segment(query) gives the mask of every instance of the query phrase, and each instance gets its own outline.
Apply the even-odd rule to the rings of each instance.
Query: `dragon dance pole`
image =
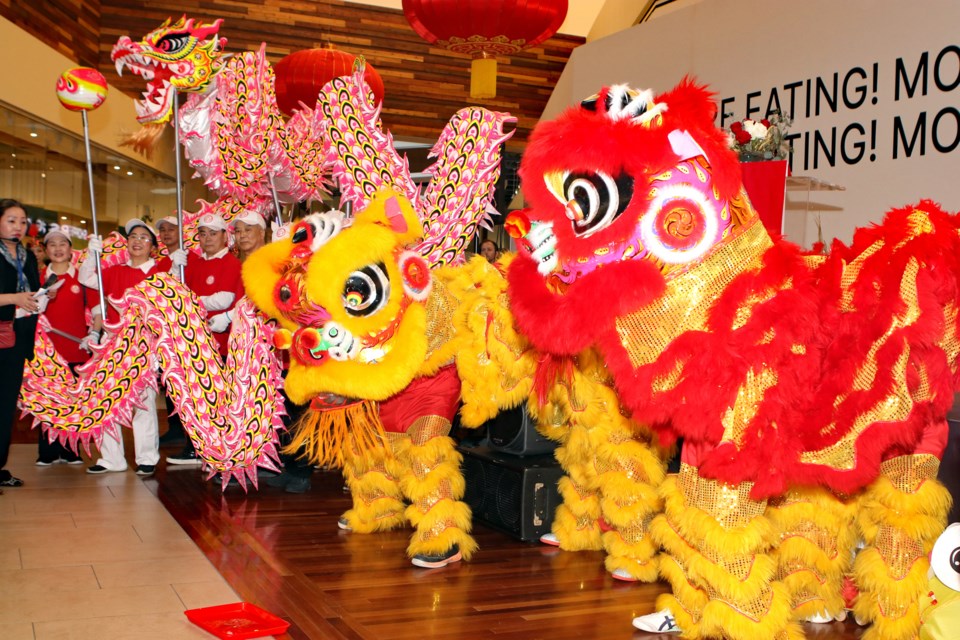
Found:
[[[181,172],[180,139],[179,110],[179,95],[176,87],[171,87],[172,95],[172,112],[175,142],[174,149],[176,192],[176,204],[178,227],[180,234],[180,248],[185,248],[185,231],[183,223],[183,216]],[[182,283],[184,280],[184,267],[180,265],[179,274]]]
[[[99,236],[96,208],[90,142],[88,119],[87,112],[81,111],[82,118],[86,157],[86,164],[90,197],[90,206],[92,221],[93,232],[94,236]],[[95,255],[99,302],[101,311],[105,317],[106,312],[104,291],[100,255]]]
[[[276,216],[278,227],[283,225],[280,205],[278,196],[274,181],[274,177],[273,174],[269,174],[269,179],[272,196],[275,208]],[[292,212],[291,214],[291,222],[292,220]]]
[[[95,197],[89,128],[87,112],[96,109],[104,102],[107,92],[107,82],[104,76],[95,69],[87,67],[79,67],[66,70],[58,79],[56,87],[58,99],[63,107],[72,111],[81,111],[85,149],[93,232],[93,236],[99,236]],[[106,310],[100,258],[98,253],[95,258],[100,308],[105,318]]]
[[[82,343],[83,339],[75,336],[66,332],[51,327],[47,329],[47,333],[52,333],[63,337],[77,343]]]

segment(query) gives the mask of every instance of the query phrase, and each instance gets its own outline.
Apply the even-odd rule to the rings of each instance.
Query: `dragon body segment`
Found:
[[[234,476],[244,485],[249,479],[255,486],[257,466],[277,470],[277,429],[282,428],[283,407],[281,370],[272,345],[272,330],[246,299],[238,303],[226,364],[222,363],[195,296],[169,274],[158,274],[126,292],[117,305],[121,310],[119,322],[111,328],[110,339],[98,347],[95,357],[80,368],[78,379],[70,372],[42,330],[38,332],[38,355],[28,364],[21,393],[22,406],[49,435],[75,447],[100,441],[103,432],[129,425],[139,397],[147,386],[157,387],[157,369],[162,369],[162,379],[199,455],[211,474],[221,472],[225,484]]]
[[[478,225],[489,219],[493,189],[499,174],[501,145],[513,134],[503,128],[516,120],[507,114],[476,107],[460,109],[444,128],[429,156],[437,160],[427,170],[433,178],[422,191],[414,184],[405,158],[401,159],[393,148],[391,134],[383,131],[379,118],[379,109],[363,81],[362,70],[358,70],[354,75],[335,79],[321,89],[317,113],[328,139],[326,163],[343,195],[343,201],[358,210],[364,208],[379,190],[389,188],[403,195],[416,209],[423,235],[414,249],[433,267],[445,264],[462,264],[468,244],[475,234]]]
[[[288,126],[276,105],[274,71],[266,59],[264,45],[259,51],[221,56],[225,40],[217,35],[222,20],[205,25],[183,18],[174,24],[169,21],[137,42],[125,36],[118,41],[111,54],[119,74],[127,68],[149,81],[143,100],[137,102],[138,120],[148,128],[129,141],[137,150],[148,151],[156,141],[163,124],[171,120],[174,90],[190,94],[179,113],[180,132],[187,159],[207,185],[218,194],[242,201],[271,196],[274,192],[285,202],[320,199],[326,188],[322,163],[322,140],[312,128],[309,112],[294,118]]]

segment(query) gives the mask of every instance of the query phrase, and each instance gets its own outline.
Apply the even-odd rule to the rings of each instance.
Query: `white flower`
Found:
[[[752,139],[757,140],[761,140],[766,137],[768,128],[760,122],[749,120],[745,120],[743,124],[744,129],[750,134]]]

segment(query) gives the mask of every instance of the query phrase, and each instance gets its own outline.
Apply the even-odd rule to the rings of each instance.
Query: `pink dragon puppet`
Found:
[[[469,331],[462,312],[486,305],[476,292],[485,269],[499,276],[483,259],[475,271],[463,270],[463,252],[487,212],[498,172],[500,145],[511,135],[502,130],[512,117],[478,108],[461,109],[449,122],[432,152],[437,159],[431,183],[421,191],[414,186],[405,162],[395,152],[359,70],[354,75],[333,80],[322,89],[315,118],[327,141],[325,160],[344,198],[356,213],[348,218],[337,212],[312,215],[295,226],[290,237],[254,253],[243,266],[247,293],[263,311],[279,321],[278,342],[292,354],[285,390],[294,402],[311,402],[310,410],[298,426],[292,449],[304,447],[315,462],[342,464],[354,503],[339,525],[358,534],[391,529],[410,523],[415,529],[407,552],[415,566],[434,568],[469,557],[477,546],[470,534],[470,510],[462,501],[464,483],[449,428],[459,403],[465,369],[459,368],[460,356],[472,350],[474,362],[485,353],[486,325],[478,333]],[[474,376],[490,375],[492,366],[474,366]],[[477,386],[464,384],[468,396]]]
[[[319,199],[326,190],[322,157],[322,138],[314,129],[310,109],[305,107],[286,123],[276,104],[274,73],[265,56],[265,45],[258,51],[225,56],[222,50],[226,40],[217,35],[222,19],[206,25],[184,17],[175,22],[169,20],[137,42],[126,36],[117,41],[111,55],[120,74],[126,68],[147,80],[147,89],[137,104],[138,120],[145,128],[129,142],[137,149],[146,150],[154,144],[164,124],[172,118],[173,91],[188,93],[189,97],[178,113],[181,139],[188,160],[208,187],[220,195],[244,202],[260,197],[269,198],[276,195],[283,203]]]
[[[520,329],[546,357],[538,372],[549,401],[599,359],[617,390],[606,411],[624,409],[643,434],[652,431],[662,444],[683,438],[680,473],[656,486],[665,506],[644,535],[664,552],[657,565],[674,592],[660,597],[661,612],[634,620],[639,629],[680,631],[688,638],[782,639],[804,637],[799,621],[844,618],[843,577],[850,571],[860,591],[853,608],[858,620],[871,625],[863,637],[872,640],[908,640],[917,636],[921,595],[927,587],[928,554],[944,526],[950,496],[935,478],[946,441],[946,417],[958,379],[958,284],[960,248],[957,219],[929,201],[889,212],[881,225],[858,231],[849,247],[835,241],[829,256],[806,256],[794,244],[768,237],[741,184],[737,161],[714,122],[716,107],[706,89],[687,80],[663,95],[612,86],[536,129],[520,168],[529,211],[512,222],[525,250],[508,272],[511,306]],[[866,545],[853,562],[857,538]]]
[[[37,355],[28,363],[21,392],[21,407],[34,416],[34,426],[54,433],[60,441],[74,448],[100,442],[104,430],[129,426],[137,399],[146,386],[157,386],[157,368],[162,369],[162,379],[209,474],[222,473],[224,487],[233,476],[245,487],[248,480],[256,486],[258,466],[277,471],[277,429],[283,428],[284,405],[279,390],[282,384],[280,368],[273,346],[273,329],[247,299],[238,303],[226,363],[222,364],[197,298],[170,274],[158,274],[126,292],[120,301],[112,301],[121,311],[118,323],[108,328],[108,341],[96,347],[94,357],[79,369],[79,378],[72,374],[43,330],[38,330]]]

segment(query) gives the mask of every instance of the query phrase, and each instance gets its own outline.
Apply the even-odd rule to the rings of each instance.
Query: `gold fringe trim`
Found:
[[[712,550],[727,555],[743,555],[767,551],[777,539],[777,531],[769,520],[762,516],[753,518],[747,526],[728,530],[718,523],[714,517],[699,509],[687,506],[676,476],[669,475],[661,486],[660,494],[664,497],[666,514],[684,540],[706,551]]]
[[[673,616],[675,624],[681,629],[681,633],[680,637],[691,640],[699,640],[704,637],[702,634],[699,622],[699,611],[695,612],[690,611],[684,608],[683,604],[672,594],[666,593],[656,597],[656,611],[669,610]]]
[[[776,638],[804,638],[798,623],[792,619],[792,609],[789,595],[783,585],[774,582],[770,586],[768,606],[761,618],[755,618],[749,612],[738,609],[732,604],[718,599],[711,600],[705,605],[700,621],[700,631],[704,637],[733,638],[739,640],[766,640]]]
[[[407,508],[406,515],[417,530],[412,537],[406,553],[411,557],[420,554],[436,554],[444,552],[451,548],[454,543],[458,545],[464,560],[469,560],[479,546],[469,533],[472,523],[471,511],[465,503],[451,500],[442,500],[434,505],[427,513],[421,513],[413,504]]]
[[[705,591],[699,587],[691,583],[682,566],[676,559],[668,555],[662,555],[659,561],[660,576],[671,585],[673,595],[680,603],[685,612],[695,620],[699,620],[700,615],[709,598]],[[658,608],[663,609],[658,602]],[[686,629],[681,624],[681,628]]]
[[[842,613],[846,605],[842,592],[844,576],[850,571],[857,538],[853,503],[844,502],[828,491],[820,489],[802,489],[793,491],[768,507],[766,514],[777,529],[781,531],[781,542],[772,552],[778,564],[778,580],[784,584],[791,596],[795,617],[802,619],[818,614],[826,613],[834,617]]]
[[[619,569],[625,571],[638,581],[650,583],[656,581],[659,575],[657,554],[658,548],[647,534],[634,543],[627,542],[618,531],[608,531],[603,533],[601,537],[603,545],[607,553],[605,560],[605,568],[611,573]]]
[[[904,493],[898,490],[893,482],[888,478],[881,476],[868,489],[861,500],[858,521],[865,538],[869,542],[876,538],[878,526],[882,524],[892,526],[902,531],[910,538],[930,540],[930,547],[924,550],[929,553],[935,540],[945,528],[945,519],[952,503],[951,495],[942,484],[935,480],[924,482],[915,493]]]
[[[920,627],[919,602],[928,587],[929,554],[936,539],[944,528],[951,500],[945,488],[932,477],[924,479],[911,476],[909,486],[918,488],[912,493],[902,491],[898,486],[905,479],[896,475],[892,477],[882,476],[870,486],[862,497],[859,521],[868,547],[859,554],[854,565],[854,575],[860,591],[853,610],[859,619],[872,622],[872,626],[864,635],[864,640],[914,640]],[[924,467],[931,474],[936,473],[936,465]],[[912,469],[911,464],[900,464],[907,472]]]
[[[596,517],[582,516],[578,517],[564,501],[556,510],[552,527],[552,531],[559,540],[560,548],[568,551],[595,550],[601,550],[603,547],[599,525]]]
[[[302,447],[305,457],[313,464],[343,468],[344,464],[344,448],[349,449],[351,456],[366,457],[368,450],[385,449],[387,438],[380,417],[377,403],[365,400],[342,408],[319,411],[311,408],[307,410],[294,429],[294,436],[290,444],[283,449],[285,453],[296,454]]]

